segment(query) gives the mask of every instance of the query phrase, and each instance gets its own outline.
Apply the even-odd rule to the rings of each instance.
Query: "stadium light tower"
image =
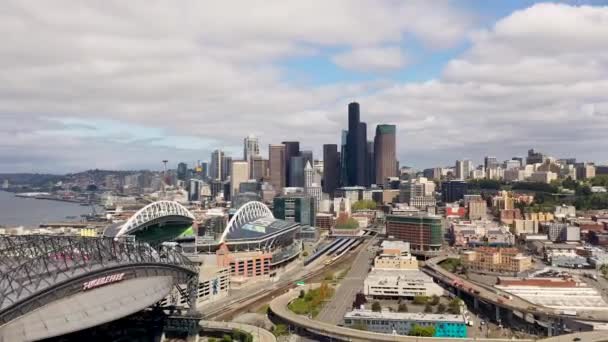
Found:
[[[163,160],[162,163],[163,161],[164,168],[162,180],[161,185],[162,183],[162,198],[165,199],[166,197],[165,186],[166,188],[167,166],[168,160]]]

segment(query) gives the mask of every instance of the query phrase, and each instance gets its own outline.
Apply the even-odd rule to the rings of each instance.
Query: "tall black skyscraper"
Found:
[[[290,176],[291,172],[290,168],[291,158],[300,155],[300,149],[299,142],[295,141],[289,141],[281,143],[285,146],[285,174],[286,172],[285,178],[287,182],[287,186],[296,186],[291,184],[290,183]]]
[[[345,160],[347,164],[347,178],[343,185],[355,186],[353,185],[361,185],[365,186],[369,185],[369,175],[367,169],[367,133],[367,128],[366,124],[360,121],[360,112],[358,103],[354,102],[349,104],[348,109],[348,129]]]
[[[368,186],[375,183],[375,171],[374,164],[375,166],[374,159],[375,161],[374,148],[374,144],[372,141],[368,141],[366,145],[366,169],[367,173],[366,176],[366,186]]]
[[[339,155],[336,144],[324,144],[323,147],[323,192],[329,194],[333,196],[334,191],[338,188],[339,184],[340,174],[340,166]]]
[[[300,157],[301,155],[304,159],[304,164],[305,166],[308,161],[312,167],[313,164],[314,166],[313,152],[309,150],[303,150],[305,151],[300,151]]]

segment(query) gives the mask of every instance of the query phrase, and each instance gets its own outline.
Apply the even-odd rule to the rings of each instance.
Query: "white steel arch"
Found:
[[[275,218],[272,212],[265,204],[258,201],[250,201],[245,204],[239,208],[230,220],[227,225],[220,239],[220,243],[225,242],[225,239],[229,232],[233,231],[239,228],[243,225],[254,220],[267,217],[270,218]]]
[[[149,204],[137,211],[134,215],[130,217],[128,221],[123,224],[118,232],[115,236],[116,237],[129,233],[135,230],[139,227],[149,222],[162,217],[171,216],[180,216],[192,219],[193,221],[195,219],[194,215],[182,205],[174,201],[161,200]]]

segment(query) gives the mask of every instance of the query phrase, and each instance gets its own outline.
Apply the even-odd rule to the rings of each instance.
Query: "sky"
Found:
[[[531,1],[321,0],[127,1],[53,1],[3,0],[0,9],[0,172],[75,172],[90,169],[161,169],[164,158],[173,167],[179,162],[207,161],[212,150],[221,148],[236,159],[242,156],[243,138],[252,133],[259,137],[262,153],[266,155],[268,144],[299,139],[302,149],[310,149],[320,158],[323,143],[339,143],[341,130],[347,127],[347,104],[355,100],[360,103],[362,120],[368,123],[368,140],[373,140],[376,123],[397,124],[397,156],[400,164],[421,168],[453,164],[456,159],[470,159],[479,164],[486,154],[503,159],[524,155],[530,147],[557,157],[575,157],[580,161],[608,162],[606,138],[608,119],[608,1],[571,1],[548,3]]]

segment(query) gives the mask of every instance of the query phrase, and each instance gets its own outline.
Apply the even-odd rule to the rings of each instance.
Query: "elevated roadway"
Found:
[[[275,336],[270,331],[255,326],[244,324],[232,322],[204,321],[199,322],[199,327],[203,329],[208,329],[210,330],[227,332],[228,333],[236,329],[244,331],[252,335],[254,342],[276,342],[277,340]]]
[[[383,341],[406,342],[424,341],[437,342],[472,341],[502,342],[513,341],[513,339],[485,338],[478,338],[474,339],[466,338],[449,338],[417,337],[376,333],[372,332],[353,329],[338,326],[324,322],[311,319],[294,313],[287,308],[288,304],[299,296],[299,291],[292,290],[271,301],[270,306],[272,313],[291,325],[304,329],[314,334],[332,339],[357,342]],[[531,342],[536,341],[559,342],[573,341],[592,342],[608,341],[608,333],[605,331],[592,331],[545,338],[541,338],[536,340],[530,339],[517,339],[517,341]]]
[[[474,283],[462,278],[457,275],[442,268],[439,263],[449,258],[460,258],[456,255],[442,255],[426,261],[424,270],[435,278],[451,286],[456,282],[462,286],[456,286],[462,291],[473,297],[502,308],[506,309],[557,320],[574,318],[584,320],[601,322],[608,321],[608,318],[604,312],[579,312],[576,317],[562,314],[561,310],[538,305],[516,296],[511,296],[511,300],[500,294],[500,290],[492,291],[487,288]]]

